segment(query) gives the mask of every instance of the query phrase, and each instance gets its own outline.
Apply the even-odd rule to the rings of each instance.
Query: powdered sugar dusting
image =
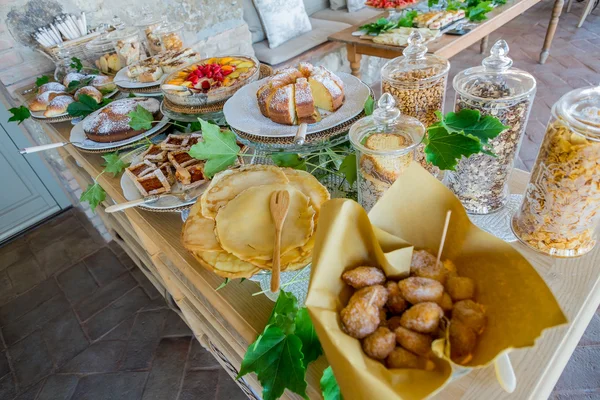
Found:
[[[66,88],[65,86],[58,82],[49,82],[43,85],[37,90],[42,93],[50,91],[59,92],[63,92],[67,89]]]
[[[56,97],[49,103],[48,108],[55,108],[53,107],[63,108],[74,102],[74,99],[70,96],[65,95],[61,95]]]
[[[139,104],[152,114],[158,112],[160,103],[155,99],[150,98],[144,99],[134,98],[115,101],[107,106],[86,118],[83,122],[83,130],[87,132],[103,135],[127,131],[131,129],[129,126],[130,118],[126,115],[135,110]]]

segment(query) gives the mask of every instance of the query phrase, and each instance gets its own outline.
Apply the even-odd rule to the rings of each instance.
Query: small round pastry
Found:
[[[43,115],[46,117],[54,117],[62,115],[67,112],[68,105],[75,101],[71,96],[67,95],[61,95],[56,97],[49,103],[47,108]]]
[[[101,91],[108,92],[112,91],[116,89],[116,85],[113,82],[113,77],[101,75],[96,75],[91,83],[92,86]]]
[[[60,95],[64,95],[64,92],[51,91],[47,91],[38,95],[37,95],[35,99],[29,104],[29,109],[32,111],[45,111],[52,100],[56,97]]]
[[[66,88],[65,86],[58,82],[49,82],[42,85],[38,88],[37,93],[38,95],[48,91],[61,92],[66,92]]]
[[[80,81],[85,78],[88,77],[84,74],[76,72],[70,72],[64,77],[63,81],[63,85],[67,87],[68,89],[69,84],[74,81]]]
[[[84,86],[76,91],[74,95],[75,100],[79,101],[79,96],[83,94],[87,95],[93,98],[97,103],[101,103],[103,98],[102,94],[99,90],[92,86]]]

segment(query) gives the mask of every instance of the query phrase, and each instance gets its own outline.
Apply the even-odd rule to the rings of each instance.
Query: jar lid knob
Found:
[[[423,58],[426,52],[427,52],[427,48],[424,44],[424,39],[421,33],[417,30],[413,30],[407,39],[408,45],[403,51],[403,55],[407,58],[414,59]]]
[[[401,114],[400,110],[396,106],[396,102],[393,96],[388,93],[384,93],[380,98],[377,103],[377,109],[373,113],[373,117],[378,123],[383,124],[388,124],[399,118]]]
[[[505,40],[498,40],[492,47],[490,51],[490,55],[483,60],[482,64],[485,69],[493,71],[503,71],[511,67],[513,62],[507,55],[509,51],[509,46]]]

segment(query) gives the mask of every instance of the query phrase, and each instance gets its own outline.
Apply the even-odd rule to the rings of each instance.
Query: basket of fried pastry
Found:
[[[424,399],[443,389],[450,381],[473,369],[487,367],[497,362],[512,349],[532,347],[544,330],[566,323],[566,319],[551,291],[527,259],[509,244],[479,229],[471,223],[459,200],[442,184],[413,161],[368,213],[353,200],[333,199],[322,206],[316,235],[310,281],[306,304],[325,354],[332,368],[345,399]],[[436,261],[448,210],[451,214],[439,265]],[[517,388],[520,374],[516,370]]]
[[[226,170],[215,175],[207,189],[191,209],[182,231],[182,244],[198,260],[201,265],[220,276],[228,278],[248,278],[262,271],[270,272],[272,267],[275,233],[275,227],[270,210],[270,197],[276,191],[288,191],[290,198],[288,213],[282,228],[280,260],[281,271],[291,271],[301,269],[310,263],[314,242],[314,237],[321,205],[330,198],[328,190],[312,175],[305,171],[266,165],[243,165],[236,168]]]

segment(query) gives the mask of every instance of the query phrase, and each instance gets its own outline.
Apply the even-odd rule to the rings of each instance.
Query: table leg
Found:
[[[540,64],[544,64],[548,57],[551,45],[558,23],[564,4],[564,0],[555,0],[555,1],[545,39],[539,61]]]
[[[480,54],[484,54],[487,50],[489,39],[489,35],[488,35],[481,39],[480,46]]]
[[[583,24],[588,14],[591,12],[594,2],[593,0],[587,0],[586,6],[584,11],[579,22],[577,26],[577,28],[580,28]]]
[[[347,47],[347,57],[350,63],[351,72],[354,77],[361,78],[360,69],[361,59],[362,55],[357,53],[354,45],[348,44]]]

